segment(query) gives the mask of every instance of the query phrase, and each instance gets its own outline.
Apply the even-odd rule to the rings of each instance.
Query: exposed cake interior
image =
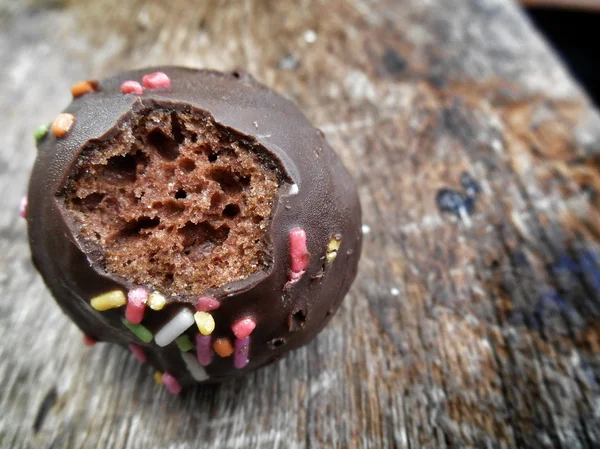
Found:
[[[116,135],[88,144],[83,150],[64,189],[65,206],[73,213],[84,237],[100,245],[105,255],[105,270],[139,284],[152,286],[166,293],[200,294],[268,268],[271,262],[270,249],[266,234],[272,207],[280,181],[280,170],[264,151],[259,151],[249,143],[217,126],[211,118],[197,111],[172,109],[154,106],[135,113],[129,121],[122,124]]]

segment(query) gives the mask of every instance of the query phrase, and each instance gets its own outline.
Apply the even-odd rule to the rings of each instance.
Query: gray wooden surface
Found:
[[[599,212],[600,118],[516,5],[507,0],[242,0],[238,1],[0,0],[0,108],[3,125],[0,135],[0,416],[0,447],[5,448],[492,448],[600,448],[600,216]],[[324,132],[359,184],[364,213],[365,246],[359,276],[339,313],[317,340],[273,365],[245,378],[211,388],[197,388],[175,398],[152,381],[153,372],[122,349],[105,345],[82,346],[80,333],[60,312],[30,263],[24,224],[16,213],[35,154],[32,132],[37,125],[49,122],[70,100],[70,84],[134,67],[171,63],[228,70],[241,67],[294,100]],[[466,171],[481,189],[472,214],[463,218],[439,212],[435,198],[442,187],[461,191],[460,177]]]

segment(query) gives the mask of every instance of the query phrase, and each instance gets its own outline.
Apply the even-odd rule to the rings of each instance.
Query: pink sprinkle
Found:
[[[161,72],[155,72],[143,76],[142,81],[144,87],[152,89],[161,88],[166,88],[170,87],[171,81],[169,77],[165,73]]]
[[[141,85],[137,82],[132,80],[129,80],[122,83],[120,89],[123,94],[127,94],[142,95],[143,93],[143,89]]]
[[[125,316],[128,321],[134,324],[139,324],[143,319],[145,308],[149,293],[147,289],[143,287],[137,287],[130,290],[127,295],[128,300],[125,312]]]
[[[90,347],[96,344],[97,342],[96,340],[92,338],[87,335],[84,335],[83,339],[83,343],[87,346],[91,346]]]
[[[162,378],[163,383],[169,391],[173,394],[179,394],[182,388],[178,381],[170,373],[166,372],[164,372]]]
[[[290,231],[289,236],[290,246],[291,266],[292,272],[299,273],[304,272],[308,266],[309,256],[306,245],[306,234],[304,230],[300,228],[295,228]]]
[[[211,336],[209,335],[206,336],[199,333],[196,337],[197,359],[199,363],[203,366],[208,366],[212,362],[213,354],[211,346]]]
[[[128,345],[130,350],[137,359],[142,363],[146,363],[147,359],[146,355],[143,349],[143,348],[138,345],[131,343]]]
[[[27,218],[27,214],[28,198],[29,197],[25,196],[21,199],[19,206],[19,216],[23,218]]]
[[[234,356],[234,366],[239,369],[243,368],[248,364],[249,360],[249,355],[250,337],[246,337],[245,339],[236,339],[235,343]]]
[[[256,322],[251,318],[245,318],[235,322],[232,326],[232,330],[237,339],[243,340],[250,335],[256,326]]]
[[[207,296],[199,297],[196,303],[196,309],[201,312],[209,312],[218,309],[220,306],[220,302],[216,299],[212,297]]]

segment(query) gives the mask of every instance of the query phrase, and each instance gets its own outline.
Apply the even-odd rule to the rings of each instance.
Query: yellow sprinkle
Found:
[[[91,306],[95,309],[99,311],[105,311],[111,309],[120,307],[125,305],[127,301],[125,295],[122,291],[118,290],[114,290],[100,295],[92,298],[91,302]]]
[[[154,375],[154,379],[155,381],[158,385],[162,385],[163,383],[163,375],[161,372],[157,371],[156,371]]]
[[[333,262],[337,256],[337,253],[340,247],[341,243],[341,235],[337,234],[331,238],[328,244],[327,248],[326,257],[326,261],[328,264]]]
[[[163,309],[166,303],[166,299],[163,295],[156,291],[154,291],[149,295],[147,303],[150,308],[157,311]]]
[[[210,335],[213,331],[215,327],[215,323],[212,315],[206,312],[197,312],[193,315],[199,330],[202,335]]]

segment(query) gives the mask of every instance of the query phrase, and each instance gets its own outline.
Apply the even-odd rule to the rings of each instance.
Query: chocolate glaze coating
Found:
[[[304,345],[316,336],[337,309],[354,279],[361,250],[361,212],[356,188],[350,176],[323,136],[291,102],[242,73],[224,73],[175,67],[155,67],[119,74],[98,83],[97,91],[75,98],[65,111],[75,116],[76,121],[67,135],[59,139],[49,132],[38,144],[38,155],[29,184],[27,220],[33,261],[58,303],[86,335],[98,340],[126,345],[134,342],[146,351],[149,360],[158,370],[172,373],[183,386],[194,382],[175,343],[162,348],[153,343],[143,344],[123,325],[124,307],[100,312],[90,306],[91,297],[119,288],[125,292],[135,286],[127,280],[103,271],[100,252],[82,238],[70,212],[64,206],[60,193],[83,147],[92,140],[106,138],[135,111],[154,102],[176,109],[184,107],[210,114],[218,125],[248,141],[277,161],[283,172],[284,179],[273,205],[271,222],[267,231],[272,245],[273,263],[268,272],[258,272],[239,282],[232,283],[209,293],[221,301],[220,308],[212,312],[216,325],[213,335],[233,337],[231,325],[235,320],[249,316],[258,323],[251,335],[249,362],[242,370],[234,367],[231,358],[214,357],[212,363],[205,368],[210,381],[219,381],[251,370],[273,361],[286,352]],[[290,267],[289,231],[297,226],[305,230],[310,260],[306,272],[300,280],[286,289]],[[154,334],[183,306],[194,312],[194,298],[182,295],[168,298],[168,305],[161,311],[147,310],[143,322]],[[127,80],[141,80],[144,74],[157,71],[165,72],[171,79],[171,88],[146,90],[142,96],[121,94],[120,85]],[[337,257],[331,264],[324,263],[328,242],[337,233],[342,237]],[[298,194],[288,194],[293,183],[298,186]]]

